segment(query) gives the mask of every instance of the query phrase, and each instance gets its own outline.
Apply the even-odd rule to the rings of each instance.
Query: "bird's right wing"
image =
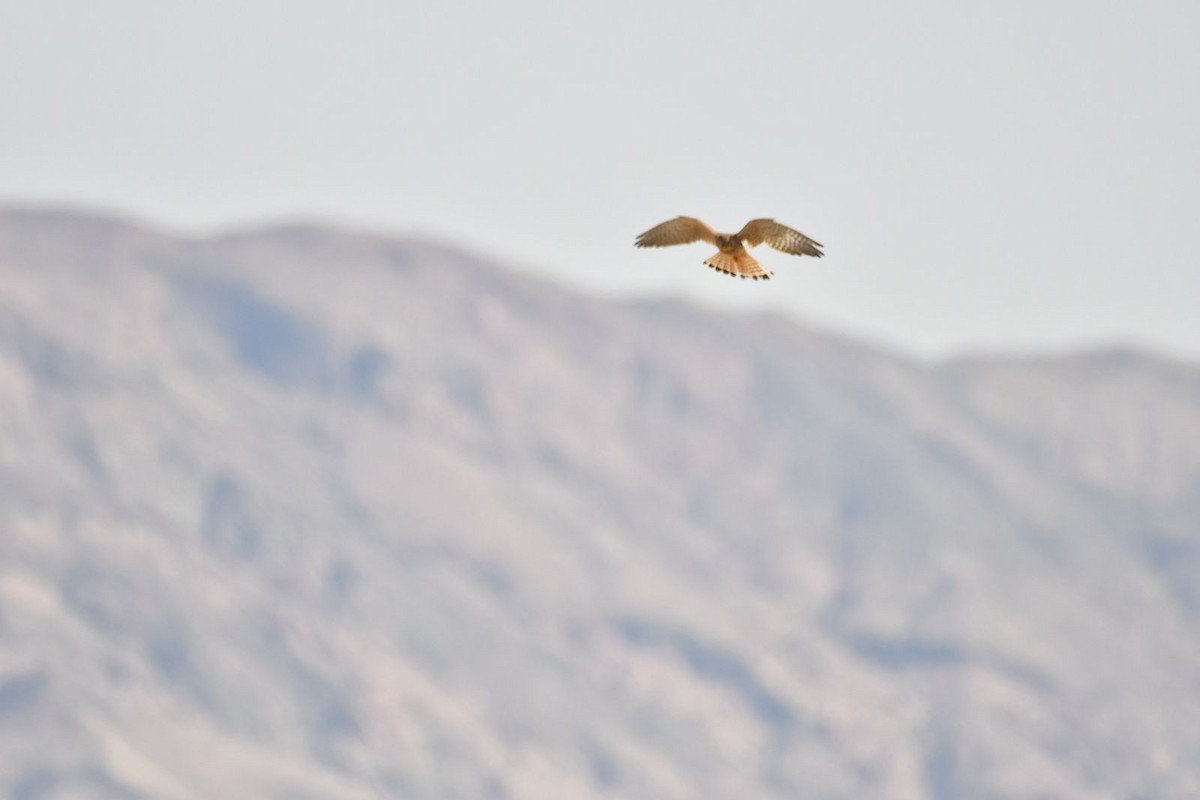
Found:
[[[695,218],[680,216],[662,223],[642,233],[635,242],[636,247],[658,247],[684,244],[701,240],[716,245],[716,234],[707,224]]]
[[[821,244],[800,232],[768,218],[753,219],[745,225],[738,235],[749,246],[756,246],[764,242],[776,250],[795,255],[806,255],[822,257]]]

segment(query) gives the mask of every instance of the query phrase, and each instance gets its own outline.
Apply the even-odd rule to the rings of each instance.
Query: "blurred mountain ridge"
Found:
[[[1120,347],[1052,357],[968,356],[931,364],[773,316],[722,314],[673,300],[610,301],[572,292],[442,244],[302,221],[188,238],[101,213],[3,208],[0,217],[0,788],[9,797],[576,798],[1184,798],[1200,794],[1200,366]]]

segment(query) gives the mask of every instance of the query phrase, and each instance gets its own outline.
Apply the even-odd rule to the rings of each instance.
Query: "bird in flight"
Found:
[[[821,244],[797,231],[767,218],[750,220],[737,234],[719,234],[700,220],[683,215],[655,226],[638,236],[634,246],[641,247],[661,247],[703,241],[718,247],[718,252],[702,263],[732,276],[768,279],[773,275],[746,251],[745,245],[753,247],[765,242],[773,248],[789,254],[822,257]]]

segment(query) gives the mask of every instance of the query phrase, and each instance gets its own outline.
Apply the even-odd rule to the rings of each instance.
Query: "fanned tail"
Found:
[[[732,276],[739,276],[743,278],[762,279],[769,279],[773,273],[768,271],[748,253],[744,252],[734,254],[719,251],[704,262],[708,266]]]

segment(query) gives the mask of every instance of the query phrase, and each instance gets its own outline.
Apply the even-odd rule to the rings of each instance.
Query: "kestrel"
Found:
[[[773,248],[789,254],[822,257],[821,244],[797,231],[767,218],[750,220],[737,234],[720,234],[698,219],[680,216],[655,226],[638,236],[635,247],[660,247],[703,241],[718,246],[719,252],[702,262],[717,270],[733,276],[769,279],[772,274],[747,252],[743,244],[753,247],[765,242]]]

